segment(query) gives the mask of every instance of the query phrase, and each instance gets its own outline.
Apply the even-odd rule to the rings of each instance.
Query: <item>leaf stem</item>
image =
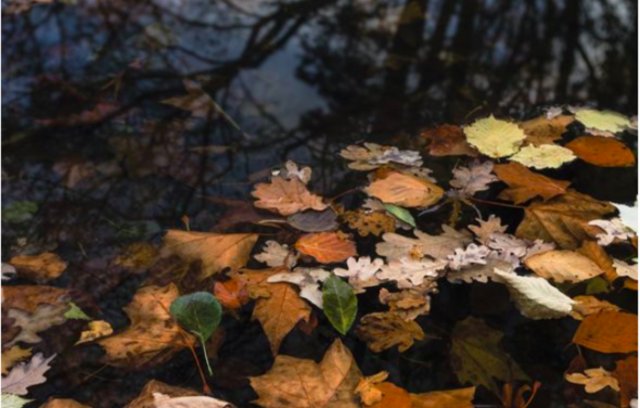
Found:
[[[197,337],[199,338],[203,352],[206,365],[208,370],[209,376],[211,376],[214,374],[213,373],[209,360],[207,353],[206,346],[204,339],[200,336],[198,335]]]

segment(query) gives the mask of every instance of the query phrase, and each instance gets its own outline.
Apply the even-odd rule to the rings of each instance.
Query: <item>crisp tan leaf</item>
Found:
[[[564,193],[571,182],[552,179],[530,170],[526,167],[518,163],[511,162],[507,164],[501,164],[495,165],[493,170],[500,180],[506,183],[509,187],[501,192],[499,197],[513,202],[519,204],[527,201],[537,196],[541,196],[545,201]]]
[[[542,116],[519,123],[519,127],[522,128],[526,136],[524,143],[537,146],[543,144],[550,144],[561,138],[567,127],[575,118],[571,115],[561,115],[551,118],[547,118],[546,115],[542,115]]]
[[[251,252],[258,238],[258,234],[247,233],[239,234],[221,234],[197,232],[189,232],[177,230],[169,230],[164,238],[163,255],[174,254],[188,261],[202,261],[202,279],[217,273],[226,268],[238,269],[244,266],[248,260]]]
[[[314,257],[319,263],[332,263],[344,261],[350,257],[357,256],[355,243],[342,233],[338,232],[321,232],[303,235],[295,244],[295,248],[302,253]]]
[[[478,153],[466,140],[464,133],[461,127],[455,125],[445,124],[434,128],[421,131],[420,136],[427,144],[426,148],[431,156],[448,156],[463,155],[476,157]]]
[[[360,406],[354,394],[354,390],[362,376],[350,352],[340,341],[336,340],[327,351],[320,363],[309,360],[282,355],[276,356],[274,364],[268,372],[260,376],[250,377],[251,386],[255,390],[259,397],[254,403],[264,408],[282,408],[286,407],[305,408],[356,408]]]
[[[602,167],[627,167],[635,165],[635,157],[632,151],[623,143],[616,139],[597,136],[582,136],[568,143],[566,147],[573,151],[575,155],[584,161],[591,164]]]
[[[93,341],[97,339],[111,335],[113,333],[113,329],[111,325],[106,321],[102,320],[98,320],[89,322],[88,329],[81,332],[81,336],[75,344],[77,345]]]
[[[573,338],[574,343],[599,352],[606,353],[625,353],[634,352],[638,349],[637,344],[638,322],[637,315],[624,312],[604,312],[593,315],[587,316],[581,323]]]
[[[462,248],[472,241],[470,234],[466,231],[458,231],[446,225],[442,225],[443,233],[438,235],[431,235],[415,229],[414,233],[417,238],[411,238],[395,233],[384,233],[383,238],[384,242],[376,243],[376,251],[378,255],[386,257],[388,260],[397,259],[408,257],[419,259],[425,256],[429,256],[438,260],[444,260],[458,248]]]
[[[361,340],[365,341],[370,349],[375,352],[380,352],[398,345],[398,351],[403,352],[412,346],[415,340],[423,340],[425,335],[420,326],[413,321],[406,321],[400,315],[390,312],[379,312],[368,314],[362,317],[358,326],[356,329],[356,333]]]
[[[131,322],[129,327],[120,333],[98,340],[98,342],[106,351],[105,360],[107,364],[117,367],[131,369],[139,369],[148,367],[168,360],[173,354],[194,343],[194,338],[181,329],[168,312],[171,304],[179,295],[177,287],[172,283],[164,287],[149,286],[139,289],[128,306],[124,309]]]
[[[56,357],[55,353],[46,359],[42,353],[38,353],[33,356],[29,362],[20,363],[12,368],[8,375],[2,379],[2,392],[17,395],[26,395],[29,387],[46,382],[44,375],[50,368],[49,363]]]
[[[270,183],[260,183],[255,186],[252,196],[258,199],[254,204],[257,208],[261,208],[287,216],[309,209],[319,211],[325,210],[328,206],[322,201],[322,197],[310,193],[304,183],[297,178],[287,180],[281,177],[273,177]]]
[[[539,276],[559,283],[564,282],[568,282],[575,283],[590,279],[603,273],[599,266],[590,259],[576,251],[562,250],[552,250],[530,256],[524,260],[525,265]]]
[[[612,373],[600,367],[599,368],[587,369],[583,373],[573,373],[565,374],[565,379],[570,382],[576,384],[580,384],[585,386],[585,392],[590,393],[595,393],[607,387],[609,387],[618,392],[620,388],[617,379],[612,374]]]
[[[398,172],[391,172],[385,177],[372,182],[364,191],[371,196],[377,198],[385,203],[397,205],[403,207],[428,207],[438,202],[444,194],[444,190],[435,184],[427,180],[410,175]]]
[[[2,375],[6,375],[13,366],[17,363],[23,360],[32,355],[32,348],[24,349],[19,346],[14,346],[4,351],[2,351],[1,366]]]
[[[412,404],[412,408],[474,408],[473,401],[476,387],[467,387],[465,388],[437,391],[417,394],[411,394]]]
[[[585,317],[607,311],[611,311],[615,312],[620,310],[620,308],[613,304],[590,295],[583,295],[572,298],[576,302],[573,306],[573,310],[571,313],[572,317],[577,320],[583,320]]]
[[[57,254],[49,252],[45,252],[40,254],[31,256],[29,255],[22,255],[13,257],[8,262],[16,268],[19,276],[21,276],[38,281],[46,281],[54,279],[60,276],[67,269],[67,263],[60,258]]]

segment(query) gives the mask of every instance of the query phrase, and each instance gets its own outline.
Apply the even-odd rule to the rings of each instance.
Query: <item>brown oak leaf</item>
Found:
[[[257,208],[261,208],[287,216],[309,209],[319,211],[325,210],[328,206],[323,202],[321,197],[309,192],[304,183],[297,178],[287,180],[281,177],[273,177],[270,183],[260,183],[255,186],[252,196],[258,199],[254,204]]]
[[[527,201],[537,196],[541,196],[545,201],[564,193],[571,182],[552,179],[541,174],[533,172],[521,164],[515,162],[511,162],[507,164],[498,164],[494,166],[494,172],[500,180],[506,183],[509,187],[500,193],[499,198],[501,198],[519,204]]]

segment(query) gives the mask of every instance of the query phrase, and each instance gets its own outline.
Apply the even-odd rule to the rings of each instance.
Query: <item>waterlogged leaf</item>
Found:
[[[13,257],[8,262],[16,268],[19,276],[21,276],[38,281],[46,281],[54,279],[60,276],[67,269],[67,263],[61,259],[58,255],[50,252],[46,252],[36,255],[22,255]]]
[[[335,213],[332,209],[329,208],[321,212],[315,211],[306,211],[294,214],[288,217],[287,220],[288,224],[297,229],[306,232],[318,232],[331,231],[338,228],[337,217]]]
[[[416,228],[415,220],[412,215],[407,209],[391,204],[384,204],[385,209],[391,214],[398,219],[414,228]]]
[[[49,364],[56,356],[55,353],[46,359],[42,353],[37,353],[27,362],[20,363],[12,368],[8,375],[2,379],[2,392],[17,395],[26,395],[29,387],[46,382],[46,377],[43,375],[51,368]]]
[[[573,306],[575,302],[552,285],[545,279],[539,277],[521,276],[496,269],[494,272],[507,286],[511,295],[513,300],[522,314],[527,317],[534,320],[543,319],[550,319],[563,317],[571,313]]]
[[[69,302],[69,309],[64,313],[64,317],[67,319],[84,320],[91,320],[91,317],[89,316],[73,302]]]
[[[616,133],[624,131],[631,123],[627,117],[618,113],[610,111],[599,111],[594,109],[580,108],[575,111],[575,119],[583,124],[587,128],[607,132]]]
[[[111,335],[113,333],[113,329],[111,325],[107,321],[101,320],[98,320],[89,322],[87,330],[81,332],[79,340],[74,344],[77,345],[93,341],[97,339]]]
[[[587,369],[582,373],[571,373],[565,374],[565,379],[569,382],[576,384],[580,384],[585,386],[585,392],[590,393],[596,393],[607,387],[609,387],[616,391],[620,390],[618,381],[612,374],[612,373],[600,367],[598,368]]]
[[[489,327],[483,320],[470,316],[456,324],[452,332],[451,359],[452,366],[460,383],[464,384],[469,383],[478,386],[483,386],[498,396],[502,396],[497,382],[510,382],[518,380],[529,381],[528,377],[517,364],[502,348],[500,344],[504,335],[501,331]]]
[[[362,341],[366,342],[369,349],[375,352],[379,352],[397,346],[400,352],[404,352],[414,344],[414,341],[425,340],[425,335],[421,327],[413,321],[406,321],[399,315],[392,312],[377,312],[368,314],[362,317],[356,329],[356,334]]]
[[[19,346],[13,346],[2,352],[1,365],[2,363],[2,375],[7,375],[10,369],[17,363],[23,360],[32,355],[32,348],[24,349]]]
[[[524,166],[518,163],[496,164],[493,170],[500,180],[506,183],[509,187],[500,193],[499,198],[511,201],[517,204],[523,203],[535,197],[539,196],[546,200],[565,193],[570,182],[549,178],[541,174],[533,172],[528,169]]]
[[[358,307],[357,299],[351,286],[335,275],[332,275],[324,281],[322,290],[323,306],[323,310],[325,315],[334,328],[344,336],[348,332],[356,318]]]
[[[219,302],[211,293],[205,292],[196,292],[190,294],[181,296],[175,299],[171,304],[169,311],[182,327],[197,335],[203,343],[207,341],[220,324],[222,313],[222,308]]]
[[[524,147],[518,152],[509,158],[509,160],[517,162],[525,166],[540,169],[552,168],[555,169],[560,167],[564,164],[573,161],[576,157],[570,149],[558,145],[546,144],[538,146],[529,145]]]
[[[188,261],[202,261],[202,273],[200,277],[203,279],[219,272],[226,268],[240,268],[245,265],[258,238],[258,234],[221,234],[197,232],[188,232],[176,230],[168,230],[164,238],[163,255],[174,254]]]
[[[629,167],[635,165],[635,157],[632,151],[623,143],[615,139],[596,136],[583,136],[573,140],[566,145],[576,156],[587,163],[602,167]]]
[[[637,315],[624,312],[604,312],[588,316],[582,321],[573,338],[573,343],[583,346],[589,349],[604,353],[628,353],[637,351],[638,347],[637,342],[637,336],[638,322]]]
[[[16,201],[2,208],[2,218],[4,222],[15,223],[21,223],[29,220],[33,218],[34,214],[38,211],[38,204],[34,202],[30,201]]]
[[[311,256],[321,263],[332,263],[344,261],[350,257],[357,255],[355,244],[347,236],[340,232],[321,232],[319,233],[313,233],[302,236],[295,244],[295,248],[303,254]]]
[[[5,408],[21,408],[33,400],[24,398],[14,394],[2,393],[0,397],[0,405]]]
[[[365,190],[367,194],[378,199],[384,203],[397,205],[397,206],[413,208],[418,207],[428,207],[438,202],[443,197],[444,192],[440,187],[428,180],[411,175],[393,171],[387,174],[384,178],[373,181]]]
[[[391,163],[395,163],[411,167],[420,167],[422,164],[422,158],[418,152],[409,150],[400,150],[396,147],[390,146],[384,146],[373,143],[364,143],[365,146],[351,145],[341,151],[340,155],[344,158],[352,162],[347,166],[354,170],[366,171],[375,169],[383,165]]]
[[[300,408],[358,408],[360,404],[356,398],[354,391],[362,375],[351,353],[339,340],[335,340],[319,364],[314,361],[282,355],[276,356],[274,364],[268,372],[260,376],[250,377],[251,386],[260,397],[253,402],[257,405],[267,408],[295,407]]]
[[[524,260],[525,265],[540,277],[560,283],[565,282],[575,283],[590,279],[603,273],[599,266],[589,258],[583,255],[578,252],[566,250],[553,250],[533,255]]]
[[[457,167],[452,170],[453,177],[449,184],[453,187],[463,196],[473,196],[475,193],[489,189],[489,184],[499,180],[492,172],[494,166],[491,161],[479,162],[480,161],[475,161],[467,167],[463,166]]]
[[[470,125],[463,128],[468,142],[482,153],[493,158],[498,158],[512,155],[517,152],[525,137],[525,133],[517,124],[503,120],[496,119],[492,114],[490,117],[477,120]]]
[[[284,216],[288,216],[308,209],[319,211],[325,210],[327,206],[323,201],[321,197],[311,193],[307,188],[303,182],[296,178],[288,180],[281,177],[273,177],[270,183],[260,183],[256,185],[251,195],[259,200],[253,204],[258,208],[266,209]]]

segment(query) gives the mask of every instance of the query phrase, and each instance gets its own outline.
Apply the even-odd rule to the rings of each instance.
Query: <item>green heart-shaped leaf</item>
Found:
[[[181,326],[197,335],[204,342],[209,339],[219,325],[221,320],[222,310],[221,305],[211,293],[205,292],[196,292],[191,294],[178,297],[170,306],[170,313],[178,322]]]
[[[324,313],[334,328],[344,336],[352,325],[356,317],[357,311],[357,299],[351,286],[335,275],[332,275],[324,281],[323,288],[323,309]]]

